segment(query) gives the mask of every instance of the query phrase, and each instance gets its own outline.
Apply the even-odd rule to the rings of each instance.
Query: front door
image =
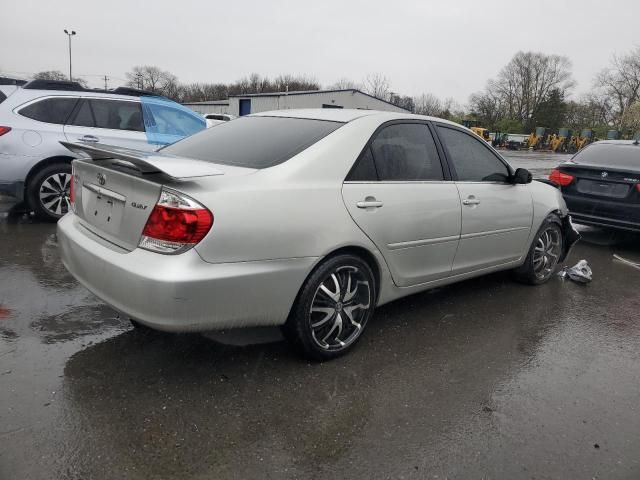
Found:
[[[454,127],[439,125],[436,130],[447,152],[450,165],[456,178],[456,184],[460,196],[462,212],[462,224],[460,241],[453,265],[452,274],[459,274],[499,265],[517,260],[526,254],[533,215],[533,204],[528,185],[509,183],[510,172],[506,163],[484,142],[474,135]]]
[[[442,166],[433,137],[428,126],[422,123],[393,123],[378,131],[364,150],[344,184],[342,192],[346,207],[356,223],[375,244],[384,257],[396,284],[403,287],[415,285],[445,277],[450,274],[461,228],[459,194],[454,182],[445,180]]]

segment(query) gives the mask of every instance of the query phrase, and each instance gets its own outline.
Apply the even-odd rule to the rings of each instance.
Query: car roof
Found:
[[[93,97],[108,98],[123,100],[135,101],[140,99],[140,96],[116,94],[112,93],[108,93],[101,91],[83,90],[79,91],[65,90],[53,90],[45,89],[41,90],[37,89],[21,89],[18,90],[24,98],[35,98],[53,96]]]
[[[608,145],[620,146],[631,145],[638,146],[638,143],[636,143],[636,140],[602,140],[595,142],[591,145],[603,145],[601,146]]]
[[[252,116],[260,116],[281,117],[322,120],[340,122],[346,123],[367,116],[378,116],[381,122],[392,120],[404,119],[411,120],[424,120],[435,121],[452,125],[464,128],[459,124],[439,118],[414,114],[397,112],[357,109],[316,108],[314,109],[295,109],[268,111],[252,114]]]

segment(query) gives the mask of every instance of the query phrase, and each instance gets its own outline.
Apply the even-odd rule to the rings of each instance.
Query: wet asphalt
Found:
[[[585,229],[567,264],[586,258],[594,269],[593,283],[581,285],[555,277],[544,286],[532,287],[513,283],[507,273],[495,274],[405,298],[378,309],[361,342],[351,354],[326,364],[309,364],[293,354],[274,329],[211,335],[172,335],[138,332],[82,287],[65,270],[59,261],[54,225],[38,223],[26,217],[4,215],[0,225],[0,479],[104,479],[433,478],[640,479],[640,270],[613,259],[613,253],[640,263],[640,236]],[[512,162],[542,172],[560,159],[522,155]]]

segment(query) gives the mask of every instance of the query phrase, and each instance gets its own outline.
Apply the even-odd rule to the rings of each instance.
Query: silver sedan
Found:
[[[512,270],[516,279],[535,285],[547,281],[577,239],[559,190],[534,180],[525,169],[514,170],[488,143],[461,126],[438,118],[376,111],[321,109],[268,112],[244,117],[202,132],[154,153],[102,145],[64,144],[86,158],[73,161],[72,210],[57,224],[62,260],[69,271],[92,292],[140,326],[175,332],[280,324],[286,336],[306,357],[322,360],[339,356],[354,346],[370,321],[375,307],[416,292],[500,270]]]

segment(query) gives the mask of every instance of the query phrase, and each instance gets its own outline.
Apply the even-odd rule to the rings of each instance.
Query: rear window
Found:
[[[198,159],[221,164],[260,169],[270,167],[284,162],[334,131],[344,124],[338,122],[304,119],[276,117],[243,117],[230,122],[226,122],[215,127],[201,132],[162,149],[164,153]]]
[[[640,145],[626,144],[593,144],[582,150],[575,155],[573,159],[575,162],[589,164],[607,166],[613,166],[621,168],[640,168]]]
[[[28,118],[43,122],[55,124],[64,124],[70,115],[78,99],[70,97],[59,97],[40,100],[19,110],[19,114]]]

